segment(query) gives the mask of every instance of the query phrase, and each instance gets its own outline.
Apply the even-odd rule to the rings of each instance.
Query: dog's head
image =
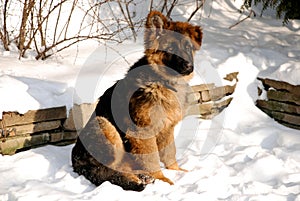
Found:
[[[165,67],[169,68],[168,74],[173,75],[179,75],[184,76],[188,75],[192,73],[194,69],[194,55],[195,51],[200,49],[202,38],[202,29],[198,26],[194,26],[186,22],[176,22],[170,21],[161,13],[157,11],[151,11],[148,16],[145,27],[146,27],[145,32],[144,38],[145,46],[145,53],[147,56],[149,63],[157,66],[158,70],[167,72]]]

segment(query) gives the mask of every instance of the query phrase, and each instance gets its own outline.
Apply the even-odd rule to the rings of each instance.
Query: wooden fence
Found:
[[[88,104],[74,105],[67,115],[67,107],[60,107],[28,111],[24,114],[20,114],[17,112],[3,112],[2,119],[0,119],[0,154],[11,154],[34,147],[50,144],[59,145],[64,145],[76,142],[75,141],[79,130],[84,127],[95,108],[96,104],[94,104]],[[210,119],[218,114],[229,105],[232,99],[230,95],[234,92],[237,80],[237,73],[232,73],[223,78],[230,81],[234,81],[234,85],[229,85],[217,87],[213,84],[204,84],[191,87],[194,91],[188,96],[187,100],[189,104],[186,115],[200,115],[200,118],[206,119]]]

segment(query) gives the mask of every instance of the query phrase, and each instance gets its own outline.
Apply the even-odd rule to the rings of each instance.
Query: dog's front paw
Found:
[[[187,172],[189,171],[185,169],[179,167],[177,162],[174,163],[166,167],[168,169],[173,170],[177,170]]]

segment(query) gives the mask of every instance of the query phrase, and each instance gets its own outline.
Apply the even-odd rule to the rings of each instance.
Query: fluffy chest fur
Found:
[[[138,91],[136,91],[133,95],[130,100],[129,108],[131,117],[135,124],[139,127],[143,127],[153,125],[160,127],[154,130],[160,129],[162,127],[174,125],[178,123],[182,118],[182,104],[177,91],[174,86],[171,89],[170,86],[165,86],[164,83],[158,82],[153,82],[141,87]]]

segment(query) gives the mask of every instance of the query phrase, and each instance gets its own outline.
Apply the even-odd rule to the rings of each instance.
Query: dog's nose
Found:
[[[182,74],[185,75],[187,75],[193,72],[194,68],[193,64],[189,62],[185,62],[184,67]]]
[[[189,71],[193,71],[193,69],[194,67],[192,63],[188,62],[187,62],[186,66],[186,70]]]

